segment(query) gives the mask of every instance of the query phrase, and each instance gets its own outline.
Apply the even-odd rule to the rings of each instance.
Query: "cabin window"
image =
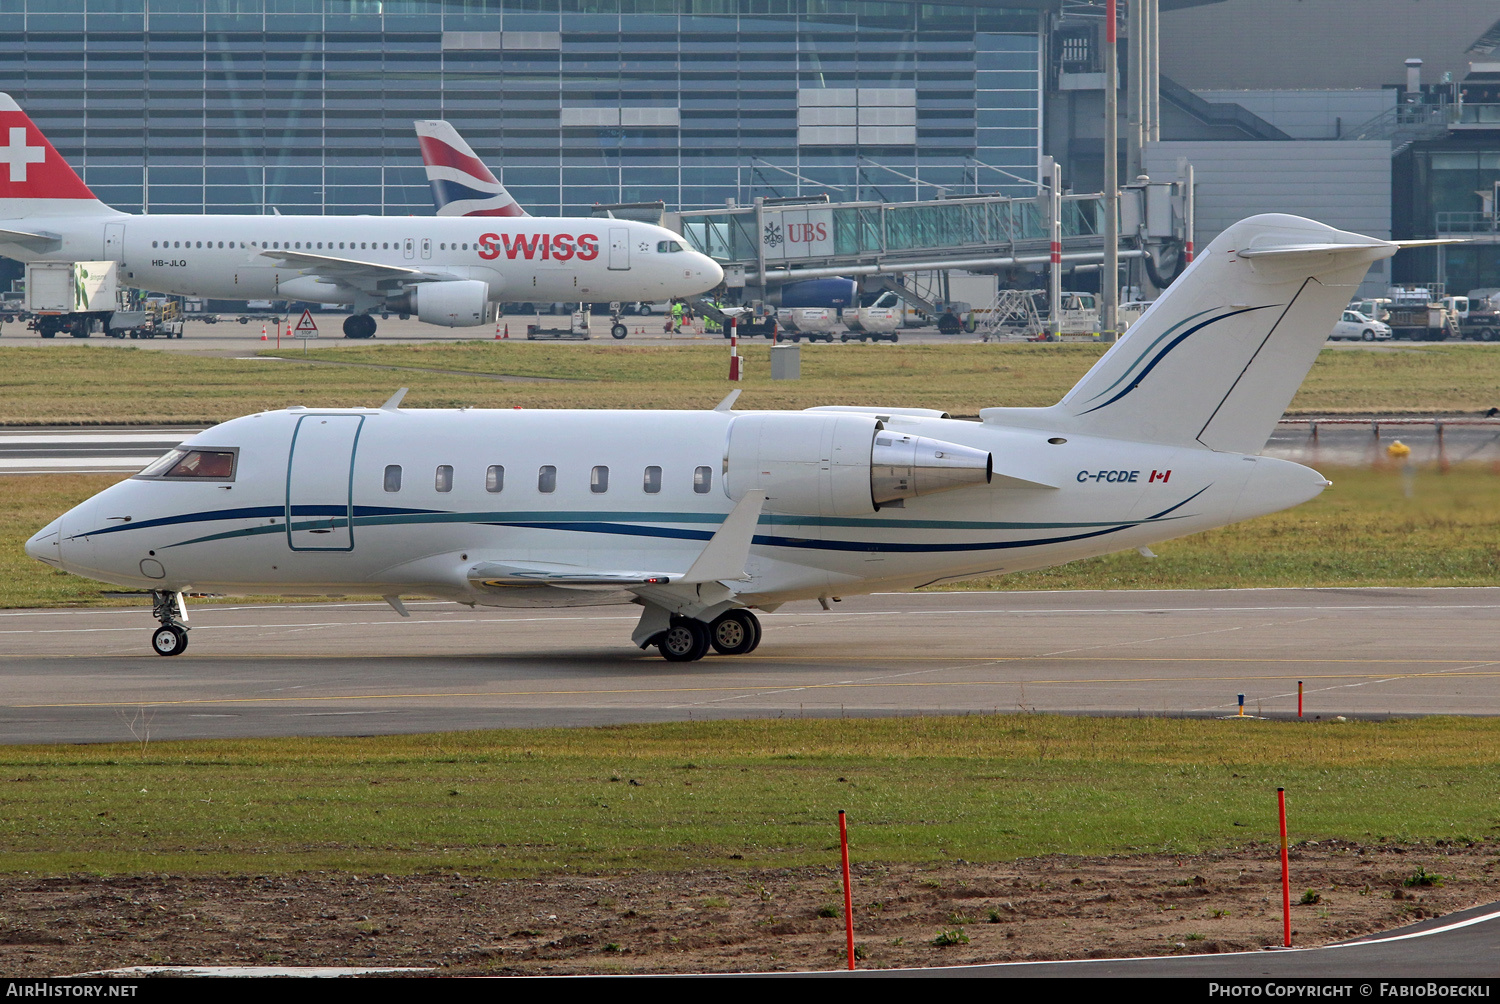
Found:
[[[591,493],[600,494],[608,492],[609,476],[609,468],[605,466],[596,466],[592,468],[590,484]]]
[[[399,465],[389,465],[385,467],[383,486],[385,491],[390,493],[399,492],[401,488],[402,476],[402,467]]]
[[[695,469],[693,483],[695,493],[702,494],[706,494],[710,491],[711,483],[711,467],[705,466],[700,466]]]
[[[141,471],[138,477],[203,480],[229,482],[234,480],[238,449],[204,450],[178,450],[171,451]]]
[[[440,242],[439,246],[439,250],[446,250],[446,244],[442,242]]]
[[[435,488],[437,492],[444,493],[451,491],[453,483],[453,467],[450,465],[440,465],[436,468],[435,475]]]
[[[485,488],[488,493],[498,493],[503,490],[504,480],[504,467],[500,465],[492,465],[487,468]]]
[[[158,242],[153,240],[152,245],[153,249],[154,248],[158,247]]]
[[[647,466],[644,471],[643,486],[645,493],[656,494],[661,491],[662,481],[662,468],[658,466]]]
[[[465,242],[462,245],[462,250],[468,250],[468,244],[469,243]]]
[[[554,493],[556,486],[556,476],[557,470],[555,466],[548,465],[540,467],[538,478],[538,492],[546,494]]]

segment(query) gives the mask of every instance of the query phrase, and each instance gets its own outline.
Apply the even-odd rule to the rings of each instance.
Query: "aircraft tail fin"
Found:
[[[1262,449],[1371,264],[1397,252],[1399,243],[1341,231],[1305,218],[1269,213],[1249,218],[1224,230],[1057,405],[1047,409],[986,409],[980,414],[988,421],[1034,424],[1107,437],[1206,447],[1217,451],[1253,454]]]
[[[496,216],[523,217],[528,215],[450,124],[440,119],[414,122],[430,186],[431,184],[438,216]]]
[[[114,213],[95,196],[10,95],[0,92],[0,219],[20,220],[38,216],[86,214],[96,208],[102,213]]]

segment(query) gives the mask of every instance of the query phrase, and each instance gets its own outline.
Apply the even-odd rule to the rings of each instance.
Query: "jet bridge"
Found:
[[[1051,261],[1051,197],[1023,198],[995,195],[952,196],[930,201],[898,203],[871,201],[832,203],[825,196],[756,200],[755,205],[666,215],[662,223],[682,234],[690,246],[722,263],[728,288],[743,290],[746,298],[763,297],[767,289],[787,282],[831,276],[868,277],[960,269],[985,272],[1041,266]],[[1103,260],[1103,196],[1098,193],[1060,196],[1061,265],[1096,269]],[[1151,186],[1172,191],[1153,221],[1153,228],[1122,226],[1122,260],[1144,256],[1148,249],[1189,239],[1184,221],[1188,214],[1178,185]],[[1136,208],[1130,187],[1121,193],[1122,222],[1146,216],[1144,185]],[[1162,233],[1159,219],[1165,219],[1168,230]]]

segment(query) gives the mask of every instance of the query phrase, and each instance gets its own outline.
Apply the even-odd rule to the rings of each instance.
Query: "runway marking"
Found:
[[[1284,676],[1235,677],[1108,678],[1104,679],[1044,680],[933,681],[812,684],[789,687],[785,685],[757,687],[731,686],[499,691],[377,694],[279,697],[209,698],[174,700],[147,700],[7,705],[12,710],[53,708],[122,707],[149,707],[391,700],[434,700],[460,698],[515,697],[605,696],[712,692],[732,690],[772,694],[779,692],[849,689],[904,688],[923,686],[959,687],[987,687],[1025,685],[1039,686],[1056,685],[1065,686],[1168,682],[1173,683],[1284,680]],[[1461,674],[1466,677],[1500,677],[1500,671]],[[1313,679],[1360,679],[1365,677],[1351,674],[1346,676],[1322,676]],[[1427,674],[1402,674],[1389,679],[1420,678]]]

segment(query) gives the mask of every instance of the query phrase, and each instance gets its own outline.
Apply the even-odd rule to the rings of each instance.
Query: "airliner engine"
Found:
[[[453,281],[424,283],[410,287],[407,293],[389,302],[388,309],[407,314],[415,314],[422,322],[442,326],[455,327],[474,326],[484,323],[489,289],[488,283],[477,280],[459,280]]]
[[[905,499],[989,483],[993,469],[993,455],[982,450],[887,430],[882,423],[867,415],[747,414],[732,420],[725,453],[724,482],[728,496],[736,501],[753,488],[767,491],[766,512],[795,515],[856,516],[903,504]]]

